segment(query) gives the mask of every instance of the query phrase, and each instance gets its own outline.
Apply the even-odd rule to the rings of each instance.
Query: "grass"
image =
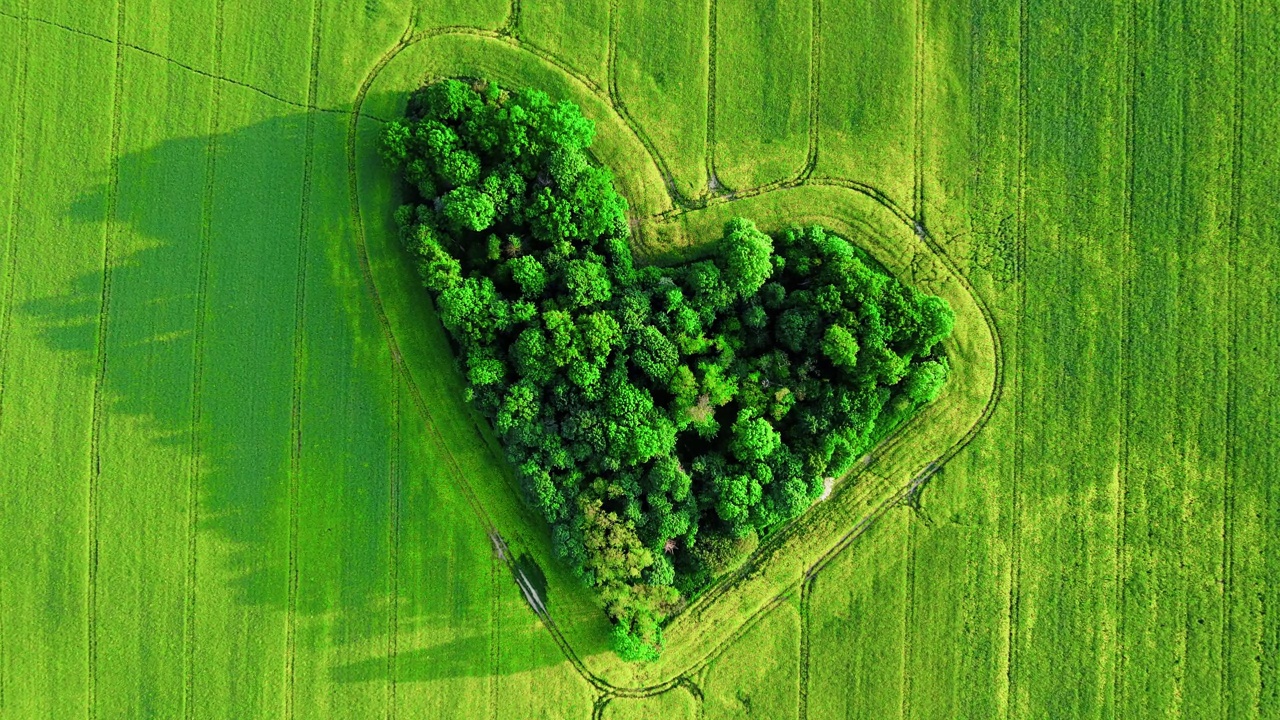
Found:
[[[824,3],[821,11],[819,108],[818,115],[819,150],[816,175],[855,178],[880,188],[899,204],[910,207],[912,195],[913,166],[916,24],[916,4],[894,0],[859,0],[847,3]]]
[[[89,218],[77,221],[65,211],[110,172],[111,115],[79,99],[87,93],[111,107],[113,54],[107,46],[87,43],[67,45],[65,32],[49,27],[18,28],[6,20],[28,54],[9,65],[31,67],[23,93],[49,92],[47,103],[22,98],[21,128],[5,173],[14,212],[7,220],[9,249],[5,259],[5,303],[0,321],[0,345],[3,349],[0,443],[4,448],[5,526],[8,533],[20,528],[48,528],[2,551],[5,578],[31,578],[29,583],[4,582],[5,709],[35,716],[57,716],[82,712],[88,700],[87,654],[88,527],[95,340],[100,299],[106,200],[100,193],[82,206]],[[56,59],[70,66],[56,72],[40,73],[41,66]],[[59,238],[56,244],[22,242],[27,237]],[[56,176],[35,172],[41,166],[58,168]],[[59,209],[54,212],[32,212],[33,204]],[[42,654],[19,652],[18,648],[43,648]]]
[[[716,177],[726,188],[745,189],[789,178],[803,170],[808,157],[812,28],[812,0],[716,0],[715,114],[714,159]]]
[[[684,198],[697,198],[706,194],[708,178],[706,164],[708,22],[709,16],[707,0],[680,0],[676,2],[657,2],[653,0],[629,0],[618,3],[613,68],[614,100],[659,151],[674,189]]]
[[[902,665],[909,654],[906,617],[908,596],[906,579],[910,568],[906,551],[906,532],[910,519],[906,510],[893,510],[872,527],[854,551],[842,554],[815,579],[804,604],[809,613],[808,628],[809,657],[821,659],[810,667],[806,692],[808,717],[898,717],[903,714],[904,680],[902,674],[886,677],[883,668]]]
[[[608,78],[609,46],[611,14],[611,4],[606,0],[522,0],[520,20],[516,34],[520,40],[544,49],[588,77],[599,88],[607,88]]]
[[[702,679],[703,691],[703,716],[709,720],[725,718],[774,718],[780,720],[797,717],[799,701],[799,677],[798,666],[800,658],[801,618],[796,602],[789,600],[768,611],[709,664]]]
[[[105,400],[97,459],[101,466],[98,529],[97,653],[120,670],[104,677],[95,692],[104,707],[170,707],[181,702],[184,689],[190,476],[192,471],[190,435],[173,430],[191,419],[193,409],[192,382],[198,348],[187,329],[199,303],[188,282],[200,274],[202,243],[170,244],[158,238],[201,237],[208,148],[203,142],[185,142],[160,168],[131,162],[174,129],[193,138],[209,130],[212,81],[143,56],[126,66],[123,84],[127,99],[122,106],[117,221],[108,228],[113,234],[110,311],[105,342],[107,361],[102,383]],[[75,311],[65,318],[88,334],[97,330],[95,315]],[[90,286],[99,278],[100,269],[84,273],[76,282]],[[172,212],[155,213],[164,195]],[[173,108],[157,119],[155,107]],[[157,487],[156,477],[171,479]],[[143,617],[151,631],[138,626]],[[166,82],[147,82],[157,75]]]
[[[681,688],[676,688],[650,698],[636,699],[623,697],[610,699],[604,707],[601,717],[607,720],[646,720],[650,718],[670,718],[674,720],[693,720],[698,717],[698,704],[693,696]]]
[[[1253,0],[1180,6],[1131,2],[780,3],[715,0],[715,95],[709,98],[709,5],[603,4],[573,9],[544,0],[465,2],[286,3],[256,9],[217,2],[36,3],[0,0],[0,510],[8,542],[0,555],[0,714],[18,717],[446,717],[727,717],[895,717],[1270,717],[1278,714],[1276,449],[1277,251],[1276,20]],[[668,654],[650,668],[626,668],[608,653],[598,604],[554,563],[544,531],[519,501],[492,437],[462,401],[447,342],[389,231],[395,190],[371,143],[408,91],[429,74],[477,74],[575,99],[599,124],[598,157],[617,172],[647,258],[685,257],[730,214],[749,214],[766,227],[818,219],[856,238],[889,268],[961,307],[949,393],[870,466],[722,588],[697,601],[668,627]],[[707,194],[708,143],[719,180],[738,190],[793,175],[808,158],[810,57],[820,69],[814,179],[798,187],[674,208]],[[554,635],[528,608],[488,540],[491,526],[545,575]],[[901,508],[901,490],[978,423],[984,427]]]

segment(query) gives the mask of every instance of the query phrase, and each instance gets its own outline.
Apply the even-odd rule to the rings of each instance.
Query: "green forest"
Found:
[[[624,659],[653,659],[662,648],[661,623],[686,600],[745,555],[772,529],[803,512],[879,438],[940,392],[950,370],[939,343],[952,332],[955,317],[947,302],[899,282],[854,244],[817,226],[794,226],[771,237],[746,219],[732,219],[700,259],[673,267],[638,263],[632,254],[626,202],[614,189],[612,175],[589,154],[595,127],[571,101],[552,102],[539,89],[505,90],[493,82],[449,80],[430,83],[411,95],[404,119],[388,123],[381,140],[384,157],[402,170],[409,201],[396,212],[401,236],[456,345],[469,401],[491,420],[526,494],[550,524],[557,553],[582,581],[597,588],[615,625],[614,648]]]

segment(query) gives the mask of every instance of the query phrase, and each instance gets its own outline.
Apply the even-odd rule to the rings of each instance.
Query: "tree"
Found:
[[[949,373],[948,367],[944,361],[928,361],[920,363],[913,364],[905,376],[905,393],[914,403],[925,403],[932,402],[940,393]]]
[[[842,326],[833,324],[829,326],[825,334],[821,350],[836,367],[851,370],[856,366],[859,347],[855,336]]]
[[[578,337],[572,316],[569,312],[560,310],[547,310],[542,314],[542,319],[550,340],[550,350],[548,357],[556,367],[564,367],[581,358]]]
[[[580,175],[585,171],[588,165],[585,155],[577,148],[558,147],[551,152],[548,165],[549,172],[553,181],[563,189],[571,188]]]
[[[555,366],[551,357],[546,336],[537,324],[523,329],[512,346],[511,354],[518,374],[540,386],[548,383],[554,374]]]
[[[519,426],[533,422],[538,416],[540,408],[540,388],[534,383],[526,379],[510,386],[505,396],[495,419],[495,428],[501,433],[506,433]]]
[[[478,107],[481,101],[480,96],[468,85],[455,79],[448,79],[440,82],[428,84],[411,96],[409,107],[409,115],[423,116],[442,121],[450,121],[457,120]]]
[[[524,296],[532,298],[538,298],[542,296],[547,286],[547,275],[545,269],[537,258],[531,255],[515,257],[507,262],[507,266],[511,272],[513,280],[519,285]]]
[[[408,144],[411,136],[411,131],[408,124],[399,120],[392,120],[384,128],[379,146],[379,152],[386,161],[397,166],[405,162],[409,152]]]
[[[732,425],[733,439],[731,450],[737,459],[744,462],[749,462],[765,460],[777,450],[781,441],[780,436],[767,419],[741,417]]]
[[[568,262],[564,275],[564,280],[570,303],[575,307],[584,307],[603,303],[609,300],[612,295],[612,284],[604,265],[596,259],[575,259]]]
[[[585,149],[591,145],[595,136],[594,123],[583,117],[577,105],[567,100],[563,100],[551,107],[543,117],[542,133],[546,143],[553,146],[558,146],[568,149]]]
[[[766,283],[773,271],[772,261],[773,244],[771,239],[757,229],[753,222],[740,218],[735,218],[726,225],[721,251],[725,266],[724,281],[729,291],[743,298],[751,297]]]
[[[607,358],[621,338],[621,330],[617,321],[606,312],[597,311],[579,317],[576,323],[582,342],[583,349],[588,357],[602,361]]]
[[[733,294],[719,267],[711,261],[700,261],[690,265],[685,274],[685,278],[693,292],[697,305],[704,313],[704,324],[711,325],[717,313],[727,307],[733,300]]]
[[[930,295],[921,297],[920,304],[920,326],[919,333],[913,348],[916,354],[930,354],[936,344],[950,335],[954,327],[955,315],[947,302],[942,298]]]
[[[679,360],[679,355],[675,345],[653,326],[646,326],[637,331],[635,346],[632,353],[632,360],[639,369],[655,381],[664,384],[674,371]]]
[[[480,171],[480,160],[474,153],[458,148],[441,154],[437,164],[437,173],[440,178],[447,186],[456,188],[470,184],[477,179]]]
[[[462,282],[461,264],[441,246],[435,229],[430,224],[413,222],[412,213],[407,213],[397,219],[401,226],[401,238],[407,250],[417,257],[416,267],[424,286],[434,291],[439,292],[455,287]]]
[[[468,277],[458,284],[439,293],[438,302],[442,322],[450,331],[463,338],[467,344],[485,344],[500,329],[505,327],[507,319],[506,303],[498,294],[491,280]]]
[[[785,347],[794,352],[803,352],[811,345],[811,336],[817,323],[817,318],[810,308],[800,306],[790,308],[783,312],[777,323],[776,334],[778,341]]]
[[[456,188],[442,197],[442,214],[451,227],[479,232],[489,228],[494,220],[496,209],[492,200],[488,196],[469,186],[464,186]]]

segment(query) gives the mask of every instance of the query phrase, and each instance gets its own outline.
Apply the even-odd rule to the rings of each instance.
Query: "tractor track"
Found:
[[[389,466],[389,512],[390,522],[388,542],[388,616],[386,714],[387,720],[397,720],[397,693],[399,610],[399,552],[401,524],[402,437],[400,391],[400,377],[393,363],[392,368],[392,424],[393,430],[391,460]]]
[[[1014,414],[1014,441],[1013,476],[1011,486],[1009,594],[1007,604],[1008,625],[1005,669],[1006,691],[1005,720],[1013,720],[1017,698],[1018,627],[1020,620],[1020,544],[1020,487],[1023,481],[1025,456],[1023,429],[1025,406],[1024,322],[1027,298],[1026,199],[1029,111],[1029,17],[1028,0],[1021,0],[1019,5],[1018,140],[1016,219],[1015,279],[1017,286],[1018,315],[1015,324],[1014,346],[1017,353],[1016,371],[1017,375]]]
[[[1121,409],[1119,418],[1116,510],[1115,515],[1116,535],[1114,560],[1116,579],[1114,609],[1116,625],[1113,652],[1113,700],[1117,714],[1123,713],[1125,694],[1124,670],[1126,663],[1125,641],[1126,571],[1125,549],[1127,520],[1128,477],[1130,473],[1130,417],[1132,410],[1132,390],[1130,376],[1132,359],[1131,334],[1134,258],[1133,217],[1136,169],[1135,155],[1138,65],[1138,0],[1130,2],[1129,45],[1126,63],[1127,102],[1124,135],[1126,163],[1126,187],[1122,220],[1121,260],[1118,267],[1121,277],[1120,319],[1121,336],[1118,346],[1118,369]]]
[[[926,37],[924,0],[914,0],[915,24],[914,52],[913,95],[913,201],[912,214],[917,223],[921,225],[925,224],[925,213],[924,148],[925,140],[924,125],[925,107]]]
[[[1233,126],[1229,223],[1231,236],[1227,257],[1228,355],[1226,385],[1223,479],[1222,571],[1223,575],[1220,662],[1220,691],[1222,698],[1222,718],[1230,718],[1231,700],[1230,670],[1233,656],[1232,636],[1234,620],[1231,602],[1234,589],[1234,567],[1235,555],[1233,543],[1235,506],[1233,472],[1235,465],[1235,447],[1232,441],[1236,431],[1236,415],[1235,402],[1238,380],[1238,315],[1236,287],[1240,239],[1244,144],[1245,30],[1245,1],[1237,0],[1234,32],[1235,82],[1233,102]]]
[[[498,31],[501,34],[517,38],[519,34],[522,9],[522,5],[521,0],[509,0],[508,16]]]
[[[707,0],[708,10],[708,34],[706,131],[704,146],[704,158],[706,166],[708,189],[712,194],[720,192],[719,186],[720,182],[716,170],[716,117],[717,113],[716,96],[718,42],[717,27],[717,0]]]
[[[183,704],[185,720],[192,720],[195,715],[195,668],[198,538],[200,511],[199,483],[201,474],[202,439],[201,434],[204,361],[204,334],[208,305],[208,290],[213,218],[222,84],[213,81],[210,85],[211,103],[208,138],[206,146],[206,170],[201,212],[200,253],[196,295],[195,326],[193,333],[193,362],[189,443],[190,463],[188,471],[187,553],[188,557],[184,608],[184,655],[183,664],[184,686]],[[218,0],[215,11],[214,54],[215,69],[222,67],[224,0]]]
[[[380,59],[365,80],[352,111],[315,109],[322,112],[337,112],[350,115],[347,149],[349,188],[357,228],[356,241],[364,281],[374,300],[377,314],[395,364],[419,413],[428,421],[446,453],[463,494],[487,528],[494,526],[467,482],[451,452],[444,445],[433,417],[406,365],[374,284],[360,215],[355,168],[355,133],[359,118],[382,119],[362,112],[363,101],[373,80],[393,57],[414,42],[448,33],[502,39],[537,56],[565,72],[599,94],[599,87],[551,54],[491,31],[459,27],[429,30],[411,37],[408,33]],[[882,203],[906,223],[913,219],[875,187],[831,177],[809,182],[818,156],[818,68],[821,47],[815,41],[811,50],[810,146],[806,166],[796,177],[735,194],[742,197],[800,185],[827,185],[850,188]],[[716,645],[709,654],[690,669],[665,682],[641,688],[616,688],[587,669],[549,616],[541,617],[559,647],[585,680],[602,692],[596,703],[596,714],[601,713],[608,700],[614,697],[648,698],[679,685],[696,688],[689,674],[704,669],[710,656],[720,654],[741,632]],[[677,211],[654,219],[662,220],[711,203],[695,203],[682,196],[652,142],[626,110],[617,89],[616,52],[618,21],[616,2],[611,7],[609,62],[609,99],[658,166]],[[876,518],[907,495],[899,491],[845,535],[837,545],[807,571],[799,582],[805,588],[834,555],[842,550]],[[980,296],[973,294],[990,325],[997,348],[997,385],[978,423],[943,456],[948,459],[965,446],[986,422],[1002,387],[1000,337]],[[193,68],[140,47],[117,43],[160,58],[207,77],[238,85],[296,107],[300,104],[234,80]],[[794,589],[794,584],[747,620],[752,624]],[[908,422],[877,448],[871,460],[892,447]],[[820,0],[814,0],[814,36],[820,32]],[[908,486],[907,491],[915,488],[928,474]],[[957,275],[967,289],[972,290],[964,276]],[[936,251],[937,247],[925,233],[921,233]],[[954,269],[946,255],[941,255],[945,264]],[[508,557],[508,566],[514,571],[513,561]],[[689,690],[700,698],[701,690]],[[71,28],[63,28],[81,34],[87,34]],[[807,675],[807,662],[801,670]]]
[[[501,628],[500,624],[501,612],[501,605],[500,601],[501,591],[499,567],[499,559],[496,553],[490,555],[490,612],[491,616],[490,639],[490,652],[492,663],[490,678],[490,703],[491,717],[495,720],[499,717],[500,693],[499,681],[501,666]]]
[[[111,305],[111,287],[114,261],[114,246],[118,238],[117,218],[119,202],[119,184],[120,168],[119,155],[123,101],[123,46],[117,42],[115,49],[111,131],[109,151],[110,167],[104,221],[104,236],[102,258],[102,285],[96,335],[95,368],[92,399],[87,521],[88,549],[87,586],[87,717],[92,720],[97,717],[98,630],[97,583],[98,577],[100,516],[100,490],[102,470],[101,438],[106,399],[105,388],[108,360],[109,320]],[[124,0],[116,0],[116,35],[118,39],[124,27],[125,6]]]
[[[11,185],[10,211],[8,217],[4,259],[3,290],[3,305],[0,311],[0,431],[3,427],[6,376],[13,301],[16,283],[18,220],[21,205],[20,196],[26,139],[26,98],[30,61],[30,23],[22,21],[19,41],[22,60],[18,75],[16,87],[18,106],[16,116],[16,133],[12,164],[10,169]],[[0,711],[4,710],[6,697],[6,669],[8,665],[9,651],[4,630],[4,614],[0,612]],[[3,580],[0,580],[0,607],[3,599]]]
[[[811,20],[809,91],[808,126],[808,145],[805,163],[795,176],[796,181],[802,182],[811,177],[816,169],[819,155],[821,68],[821,50],[822,46],[821,21],[822,0],[812,0]]]
[[[912,665],[914,661],[912,638],[913,633],[916,583],[916,517],[909,517],[905,541],[906,548],[904,568],[906,601],[903,610],[901,690],[900,703],[900,719],[907,720],[911,717]]]
[[[3,422],[7,363],[10,345],[9,338],[11,328],[13,302],[16,285],[16,271],[18,255],[17,240],[20,227],[19,220],[21,209],[21,187],[26,141],[26,98],[30,61],[30,24],[23,21],[20,42],[22,46],[21,55],[23,59],[17,82],[18,105],[16,117],[16,136],[11,170],[11,193],[4,258],[5,262],[3,280],[3,305],[0,311],[0,428]]]
[[[618,37],[620,32],[619,0],[613,0],[610,4],[610,13],[607,70],[608,84],[608,93],[606,99],[645,147],[648,155],[657,167],[666,187],[669,196],[676,206],[690,209],[700,207],[698,200],[684,195],[677,186],[672,172],[649,135],[633,117],[622,98],[618,85],[617,58]],[[527,43],[518,43],[517,46],[531,51],[581,81],[580,74],[557,58],[553,59],[549,53],[535,49]]]
[[[797,716],[799,720],[808,720],[809,714],[810,658],[810,647],[812,631],[811,624],[811,611],[810,607],[816,575],[810,575],[800,583],[799,602],[800,627],[799,648],[799,673],[798,706]]]
[[[534,54],[599,94],[598,86],[549,53],[499,33],[467,27],[440,27],[413,34],[410,30],[380,58],[362,82],[350,115],[347,141],[348,185],[355,228],[355,239],[363,280],[375,307],[375,312],[399,373],[420,415],[426,420],[444,452],[460,490],[487,530],[497,531],[447,445],[403,357],[373,276],[359,203],[356,149],[356,137],[363,104],[374,81],[390,61],[407,47],[426,39],[447,35],[467,35],[499,40]],[[871,523],[918,488],[935,471],[967,446],[986,424],[1003,393],[1004,377],[1001,335],[988,306],[925,227],[878,189],[865,183],[839,178],[813,178],[808,171],[788,181],[772,183],[747,191],[751,195],[802,185],[841,187],[865,195],[887,208],[932,250],[975,301],[991,333],[996,359],[993,389],[977,421],[963,435],[909,483],[891,494],[852,528],[794,582],[748,618],[748,624],[816,576],[837,554],[849,546]],[[690,686],[694,674],[705,668],[710,658],[723,651],[737,633],[709,648],[703,658],[667,681],[642,687],[616,687],[587,668],[549,615],[539,611],[540,619],[575,670],[599,692],[592,715],[599,717],[608,701],[615,697],[642,698],[657,695],[679,685]],[[665,222],[689,211],[726,200],[717,198],[696,205],[681,196],[652,144],[617,100],[616,45],[619,21],[616,1],[611,4],[608,99],[650,154],[662,174],[675,209],[649,217],[650,221]],[[918,414],[891,433],[867,458],[859,470],[865,470],[900,441],[904,433],[919,418]],[[777,546],[783,534],[798,532],[804,525],[793,521],[766,540],[766,545]],[[735,575],[743,579],[759,565],[749,560]],[[704,595],[712,597],[733,582],[720,582]],[[816,132],[811,135],[811,164],[817,157]],[[508,568],[515,573],[514,559],[507,557]],[[816,112],[817,100],[814,92],[811,114]],[[841,483],[845,489],[857,488],[857,484]],[[815,16],[814,27],[818,29],[820,20]]]
[[[737,188],[727,185],[716,175],[712,175],[721,186],[719,193],[702,199],[675,204],[676,208],[666,213],[664,219],[687,211],[703,209],[718,202],[728,202],[765,193],[773,190],[799,186],[809,180],[815,173],[819,157],[821,58],[821,20],[822,0],[812,0],[811,9],[809,70],[807,87],[808,93],[808,106],[806,111],[807,135],[806,155],[802,165],[789,176],[748,188]],[[713,132],[709,135],[708,148],[708,173],[715,167],[712,153],[715,137]],[[713,81],[710,86],[710,95],[715,96],[715,85]],[[714,78],[715,66],[710,68],[709,77]],[[712,97],[709,108],[714,107],[714,97]],[[708,125],[714,131],[714,123]],[[718,1],[710,0],[713,5]]]
[[[301,467],[303,449],[302,406],[305,364],[306,288],[308,245],[315,144],[315,104],[319,81],[319,63],[321,43],[320,0],[312,0],[312,35],[303,146],[303,171],[301,184],[298,241],[295,277],[295,300],[290,428],[289,513],[288,580],[286,616],[285,697],[285,717],[291,720],[295,713],[297,610],[299,575],[299,518]]]
[[[26,99],[30,62],[30,23],[23,21],[20,38],[22,62],[17,83],[18,106],[16,117],[16,137],[11,172],[11,191],[6,240],[2,315],[0,315],[0,428],[3,422],[7,363],[10,345],[9,338],[11,327],[13,302],[16,284],[16,271],[18,255],[17,244],[21,206],[21,188],[26,140],[25,124],[27,104]]]
[[[355,137],[359,119],[363,117],[378,121],[385,120],[361,111],[365,97],[376,76],[396,54],[413,43],[427,38],[448,34],[466,34],[503,40],[514,46],[528,51],[580,81],[587,87],[601,94],[597,85],[553,55],[508,35],[470,28],[436,28],[411,37],[408,31],[398,44],[384,54],[366,78],[352,110],[314,108],[314,90],[309,90],[309,103],[302,104],[240,81],[196,68],[142,47],[103,37],[45,20],[0,11],[0,15],[50,25],[80,35],[115,44],[117,48],[117,65],[124,49],[131,49],[163,60],[197,74],[219,81],[245,88],[288,105],[308,110],[308,133],[313,132],[314,112],[346,114],[350,117],[347,147],[349,188],[356,227],[356,242],[363,278],[373,298],[378,319],[390,348],[398,377],[403,379],[417,410],[426,419],[441,442],[464,496],[487,528],[493,529],[492,522],[470,487],[455,458],[443,443],[443,438],[403,358],[373,279],[360,215],[356,176]],[[994,389],[978,422],[955,444],[904,490],[893,495],[869,517],[847,533],[830,553],[811,566],[798,583],[802,588],[810,585],[816,575],[835,554],[841,551],[877,517],[925,480],[932,469],[948,460],[967,445],[986,423],[1003,390],[1003,355],[1000,345],[1000,335],[982,297],[974,292],[967,279],[955,271],[954,265],[928,233],[917,225],[917,231],[973,296],[988,323],[996,348],[996,381]],[[814,0],[814,41],[811,47],[810,100],[810,132],[809,153],[804,167],[794,178],[767,184],[734,195],[740,197],[762,194],[774,190],[805,185],[826,185],[849,188],[868,196],[884,205],[905,222],[914,223],[914,219],[891,201],[879,190],[868,185],[838,178],[812,179],[818,156],[818,130],[820,45],[817,41],[820,31],[820,0]],[[616,0],[610,6],[609,57],[608,64],[608,99],[627,125],[641,142],[662,175],[670,197],[678,210],[653,219],[661,220],[712,204],[715,200],[700,202],[686,198],[677,188],[666,164],[653,142],[629,113],[617,89],[617,40],[619,19]],[[696,698],[701,699],[701,691],[691,678],[691,674],[704,667],[712,655],[718,656],[741,631],[715,646],[709,654],[687,671],[665,682],[642,688],[617,688],[591,673],[577,656],[548,615],[541,617],[558,645],[582,676],[602,693],[596,704],[596,714],[603,712],[605,702],[614,697],[649,697],[679,685],[687,687]],[[753,624],[795,588],[794,584],[750,617],[747,624]],[[908,423],[892,434],[875,453],[875,457],[893,447]],[[0,339],[7,336],[11,303],[6,303],[4,323],[0,330]],[[15,212],[10,219],[10,245],[14,243],[17,222]],[[10,263],[7,294],[12,295],[14,263]],[[519,0],[513,0],[513,16],[518,20]],[[0,403],[3,399],[3,377],[0,373]],[[109,297],[109,284],[104,284],[104,300]],[[294,533],[291,550],[296,546],[296,526],[290,532]],[[209,174],[213,172],[214,160],[211,154],[209,162]],[[394,674],[388,691],[394,696]],[[194,586],[188,602],[194,607]],[[806,677],[808,668],[806,659],[801,669]],[[15,162],[15,174],[20,174],[20,162]],[[16,192],[12,202],[16,211],[18,200]],[[508,558],[507,565],[514,571],[513,559]],[[105,319],[101,319],[100,331],[105,332]],[[198,425],[198,409],[193,411],[193,417]],[[20,107],[20,116],[25,110],[25,98]],[[291,551],[291,565],[296,569],[296,562]],[[23,78],[25,82],[27,69],[24,61]],[[101,351],[105,370],[105,347]],[[90,658],[94,657],[94,649],[91,641]],[[394,705],[390,705],[389,712],[394,717]],[[808,618],[802,615],[802,623],[807,625]],[[713,129],[714,120],[709,118],[709,127]],[[193,436],[199,429],[193,424]],[[221,28],[221,13],[219,13],[219,32]],[[207,202],[212,203],[211,190]],[[4,365],[0,355],[0,371]],[[191,636],[193,640],[194,626],[192,622]],[[216,142],[211,138],[211,149]],[[215,102],[215,127],[217,121]],[[0,343],[1,353],[5,343]],[[193,706],[188,705],[189,715]],[[290,582],[296,584],[296,576]],[[307,160],[309,170],[310,156]]]

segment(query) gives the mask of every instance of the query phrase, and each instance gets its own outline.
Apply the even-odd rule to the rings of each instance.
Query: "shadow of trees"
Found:
[[[145,514],[150,491],[198,478],[197,562],[200,568],[196,602],[256,608],[275,633],[290,609],[290,576],[297,571],[296,611],[300,652],[335,647],[385,648],[391,616],[398,621],[400,681],[492,674],[489,628],[495,606],[510,614],[513,588],[501,589],[490,577],[492,546],[438,462],[433,462],[415,408],[396,397],[401,391],[360,271],[352,234],[345,141],[348,115],[314,113],[314,151],[306,159],[307,115],[299,113],[266,119],[215,135],[173,138],[120,158],[107,327],[103,419],[103,442],[134,443],[142,455],[151,443],[184,453],[186,466],[134,464],[105,465],[102,477]],[[95,374],[103,276],[94,272],[73,279],[66,292],[22,306],[23,322],[37,323],[48,346],[78,358],[83,373]],[[331,653],[346,659],[330,668],[333,680],[357,682],[385,678],[387,657],[350,662],[361,653]],[[112,183],[105,181],[73,202],[66,212],[77,222],[100,223]],[[503,673],[565,662],[559,654],[523,653],[521,662],[504,662]],[[531,622],[504,629],[504,642],[540,642],[541,628]],[[304,164],[310,162],[311,180],[304,223]],[[297,555],[291,559],[292,512],[297,512]],[[300,298],[305,310],[298,340],[295,309]],[[499,582],[513,583],[504,566]],[[290,490],[296,469],[296,503]]]

